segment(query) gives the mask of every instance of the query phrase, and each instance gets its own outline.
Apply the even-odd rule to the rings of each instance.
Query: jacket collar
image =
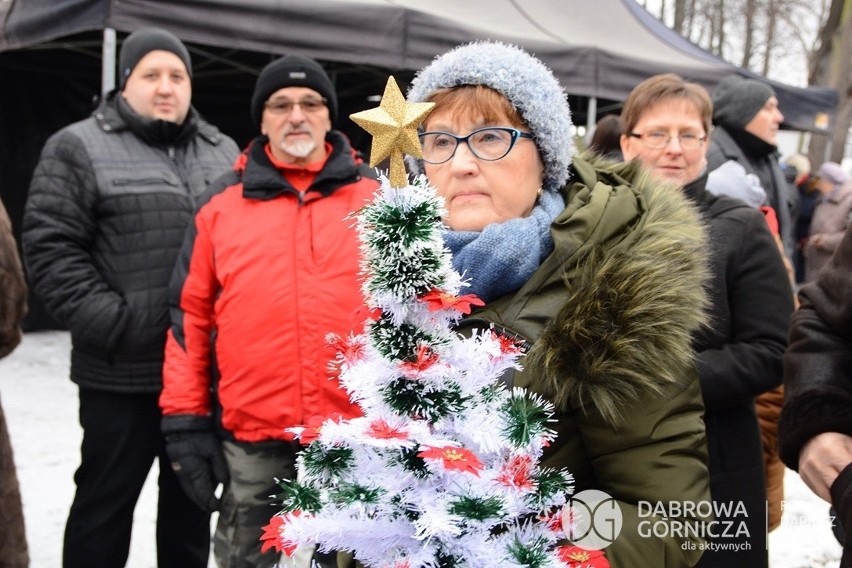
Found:
[[[120,100],[124,101],[118,90],[116,89],[106,95],[92,114],[101,129],[106,132],[123,132],[128,130],[135,131],[124,115],[119,109]],[[216,145],[221,142],[224,136],[216,127],[204,120],[194,107],[190,108],[185,125],[192,123],[193,135],[197,134],[211,144]],[[193,136],[186,136],[187,142]]]

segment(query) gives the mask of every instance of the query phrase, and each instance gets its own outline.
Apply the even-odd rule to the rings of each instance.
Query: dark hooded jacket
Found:
[[[0,536],[0,564],[12,567],[28,565],[29,559],[20,491],[10,439],[2,406],[0,406]],[[21,339],[20,323],[26,312],[26,295],[27,291],[22,267],[13,235],[10,220],[1,201],[0,204],[0,359],[9,354],[19,343]]]
[[[798,471],[799,455],[804,445],[816,435],[832,431],[852,437],[852,229],[847,229],[844,237],[830,262],[820,273],[816,280],[803,286],[799,293],[801,305],[792,318],[788,347],[783,357],[784,369],[785,401],[779,424],[779,444],[781,458],[789,468]],[[832,502],[845,534],[845,543],[841,566],[852,566],[852,464],[848,464],[830,487]]]
[[[563,191],[567,206],[550,226],[555,249],[522,288],[479,309],[461,322],[462,329],[491,327],[525,341],[531,347],[520,371],[507,380],[548,397],[558,408],[555,427],[559,435],[543,456],[543,466],[564,467],[573,474],[576,492],[597,488],[617,500],[624,521],[619,536],[604,551],[613,568],[645,566],[678,568],[695,564],[702,552],[700,536],[684,540],[670,533],[660,537],[647,534],[654,522],[688,522],[699,529],[706,518],[688,513],[664,519],[649,512],[649,504],[710,501],[703,406],[691,348],[691,335],[704,321],[706,260],[704,233],[696,211],[676,187],[652,183],[636,164],[594,165],[576,158],[571,179]]]
[[[163,121],[147,121],[131,111],[115,90],[88,118],[60,130],[47,141],[32,179],[25,211],[22,237],[25,262],[33,288],[53,316],[71,331],[72,345],[71,379],[83,387],[126,393],[157,393],[161,390],[165,339],[169,321],[167,295],[170,276],[197,200],[210,182],[229,170],[240,150],[234,142],[204,120],[192,109],[182,127]]]

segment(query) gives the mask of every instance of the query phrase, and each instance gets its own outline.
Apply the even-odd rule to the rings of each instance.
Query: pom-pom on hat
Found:
[[[133,32],[124,40],[120,52],[119,60],[120,90],[124,89],[127,79],[141,59],[151,51],[160,50],[171,52],[181,59],[185,66],[188,74],[192,77],[192,66],[189,52],[179,38],[167,30],[160,28],[144,28]]]
[[[743,78],[737,75],[731,75],[722,80],[713,91],[712,100],[714,107],[714,113],[713,120],[715,124],[739,129],[743,129],[764,105],[770,97],[776,96],[774,89],[769,85],[759,80]]]
[[[566,93],[553,74],[542,62],[519,47],[496,42],[481,41],[462,45],[438,57],[418,73],[412,82],[408,94],[408,99],[413,102],[425,102],[435,92],[441,89],[472,85],[487,86],[502,94],[520,114],[529,127],[544,163],[543,189],[553,191],[560,189],[568,179],[568,167],[574,154],[573,127]],[[422,173],[422,163],[410,159],[409,164],[416,173]]]
[[[257,79],[251,101],[251,115],[259,127],[261,122],[265,103],[270,96],[281,88],[290,87],[305,87],[313,89],[326,99],[330,117],[332,122],[336,121],[338,109],[336,92],[330,79],[321,65],[312,59],[298,55],[290,54],[277,59],[271,62],[264,67]]]

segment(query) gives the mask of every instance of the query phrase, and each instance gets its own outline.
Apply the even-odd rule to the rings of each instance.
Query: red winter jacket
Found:
[[[354,156],[345,136],[332,130],[326,141],[333,146],[327,162],[308,190],[298,193],[272,164],[264,151],[265,137],[257,138],[239,159],[234,171],[212,186],[209,199],[199,208],[186,238],[171,283],[172,326],[167,339],[163,390],[160,400],[164,415],[212,415],[217,402],[221,407],[221,424],[239,441],[291,438],[283,429],[304,423],[313,416],[339,414],[347,418],[361,414],[328,369],[335,352],[326,339],[329,332],[343,335],[360,331],[363,317],[359,272],[359,242],[349,215],[371,199],[378,186],[369,169]]]

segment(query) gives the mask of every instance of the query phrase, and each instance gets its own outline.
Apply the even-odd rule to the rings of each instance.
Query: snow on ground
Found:
[[[66,516],[74,494],[73,474],[78,464],[81,433],[77,418],[77,388],[68,378],[70,343],[67,332],[50,331],[27,333],[18,349],[0,362],[0,396],[10,430],[23,498],[32,568],[57,568],[61,566],[62,537]],[[833,567],[838,566],[841,550],[830,530],[827,504],[812,494],[793,471],[787,470],[785,481],[785,508],[781,526],[769,535],[771,568],[808,568]],[[128,568],[156,568],[154,537],[156,490],[156,467],[142,491],[136,512]]]

